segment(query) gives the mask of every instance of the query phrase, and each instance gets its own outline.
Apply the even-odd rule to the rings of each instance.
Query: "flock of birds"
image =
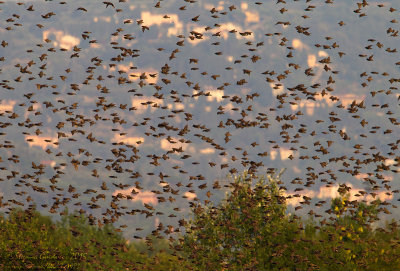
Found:
[[[312,188],[322,174],[331,178],[320,183],[326,185],[340,184],[340,189],[352,189],[337,177],[328,164],[342,163],[344,167],[340,172],[353,176],[366,173],[364,181],[370,183],[371,191],[361,191],[356,195],[361,198],[367,194],[375,197],[379,190],[395,198],[399,191],[393,188],[395,182],[383,177],[383,172],[396,173],[400,163],[398,131],[398,86],[400,79],[386,71],[359,71],[364,91],[370,88],[368,84],[380,76],[390,83],[387,89],[370,89],[365,101],[355,101],[344,107],[336,93],[335,84],[340,80],[339,61],[347,57],[345,48],[334,37],[346,32],[347,21],[338,21],[338,31],[324,38],[330,44],[315,44],[316,48],[333,49],[339,48],[338,57],[328,56],[318,60],[328,80],[307,85],[297,84],[276,95],[273,107],[259,107],[263,111],[255,112],[253,105],[265,90],[252,90],[244,95],[231,95],[227,89],[241,88],[257,73],[264,75],[267,83],[279,88],[292,73],[303,73],[312,81],[316,71],[302,63],[291,63],[296,50],[284,34],[285,29],[293,29],[306,40],[312,36],[311,28],[286,21],[274,22],[283,32],[267,33],[258,40],[252,31],[228,30],[233,34],[239,34],[248,54],[237,57],[225,71],[235,71],[244,78],[237,80],[199,70],[195,65],[203,60],[196,57],[195,48],[187,42],[212,37],[210,46],[215,58],[225,57],[219,29],[225,18],[240,11],[241,4],[216,3],[209,11],[208,17],[197,15],[190,18],[190,24],[207,25],[204,30],[177,34],[176,49],[154,48],[154,54],[168,55],[168,61],[155,72],[138,75],[135,81],[122,71],[117,74],[102,70],[103,65],[116,69],[121,61],[140,56],[140,50],[122,46],[136,36],[153,30],[142,18],[129,18],[129,5],[136,1],[121,0],[99,2],[97,8],[111,10],[121,21],[110,37],[110,44],[119,54],[109,60],[95,55],[87,68],[84,82],[69,83],[69,92],[58,86],[74,77],[74,68],[68,65],[63,72],[46,68],[55,54],[67,55],[71,63],[90,53],[91,47],[83,49],[75,45],[71,49],[51,47],[53,40],[47,39],[25,52],[32,59],[14,66],[12,79],[0,74],[1,100],[5,101],[10,92],[21,94],[16,107],[30,113],[29,118],[9,110],[1,112],[1,148],[10,156],[2,158],[2,169],[3,182],[14,182],[18,190],[13,194],[3,194],[1,205],[3,210],[29,205],[28,210],[35,206],[32,194],[43,193],[53,200],[52,204],[40,204],[51,213],[61,212],[61,206],[77,202],[74,206],[82,206],[80,188],[63,182],[62,176],[74,169],[79,172],[84,167],[89,167],[93,177],[99,178],[100,171],[98,165],[117,174],[101,179],[101,186],[87,189],[83,193],[92,196],[86,208],[103,210],[102,218],[88,214],[90,221],[97,224],[116,223],[120,217],[141,214],[147,217],[167,215],[157,211],[158,206],[144,202],[142,209],[127,210],[118,204],[125,199],[133,199],[143,189],[141,181],[144,174],[162,184],[162,191],[153,190],[160,205],[164,202],[173,203],[177,197],[182,197],[181,188],[188,189],[195,194],[204,189],[207,203],[215,190],[225,185],[217,181],[207,180],[205,171],[196,175],[186,171],[185,166],[193,168],[202,164],[196,160],[196,154],[189,154],[182,145],[195,145],[193,137],[208,145],[221,156],[207,162],[207,167],[233,174],[241,173],[238,163],[253,176],[266,167],[262,160],[270,155],[268,148],[258,141],[246,142],[245,136],[241,146],[229,145],[236,130],[244,131],[257,128],[261,134],[275,126],[280,138],[268,138],[273,149],[288,145],[293,153],[289,158],[293,163],[296,159],[320,161],[321,171],[307,166],[307,180],[293,179],[292,184],[298,185],[292,197],[303,197],[300,205],[309,205],[311,198],[300,192],[306,187]],[[33,172],[19,172],[18,164],[34,159],[28,155],[22,157],[12,152],[16,145],[26,144],[7,138],[7,130],[23,129],[28,142],[35,141],[28,136],[43,134],[41,122],[35,122],[35,118],[49,115],[63,119],[53,127],[58,140],[46,139],[46,143],[51,143],[59,149],[49,147],[45,150],[50,160],[61,158],[66,161],[52,167],[56,172],[47,185],[40,182],[47,167],[37,161],[31,161]],[[49,20],[57,20],[57,11],[37,12],[47,5],[76,5],[75,12],[91,14],[84,2],[34,2],[24,1],[13,3],[0,1],[0,5],[15,5],[13,14],[1,13],[1,34],[21,31],[26,13],[37,15],[37,28],[44,31],[53,27]],[[198,72],[199,76],[208,77],[219,84],[218,90],[226,90],[221,100],[235,105],[229,108],[220,104],[213,119],[200,119],[187,107],[175,110],[161,101],[169,99],[174,103],[197,103],[199,98],[213,96],[202,85],[188,77],[186,70],[175,70],[175,61],[181,58],[191,65],[190,74]],[[108,121],[121,126],[146,129],[143,138],[166,139],[174,147],[162,154],[142,153],[140,139],[135,143],[112,143],[96,138],[96,129],[89,133],[90,129]],[[105,82],[114,81],[134,98],[143,96],[141,90],[147,79],[158,77],[159,81],[150,85],[154,90],[153,98],[141,104],[156,110],[142,121],[132,122],[123,116],[135,116],[137,107],[109,102],[115,94]],[[306,116],[301,110],[287,115],[284,108],[302,101],[315,101],[326,96],[335,104],[327,119],[317,119],[312,127],[301,122]],[[396,39],[399,32],[396,27],[398,11],[387,3],[374,3],[364,0],[355,4],[354,15],[360,25],[369,8],[384,9],[387,13],[387,39]],[[287,63],[286,69],[280,72],[271,67],[266,71],[255,70],[256,65],[268,66],[268,56],[258,55],[257,50],[266,45],[269,38],[276,38],[280,46],[289,52],[281,63]],[[305,2],[304,14],[295,19],[305,25],[317,10],[334,6],[337,1],[331,0],[316,4],[309,0],[277,0],[277,18],[291,12],[291,2]],[[354,156],[342,155],[325,159],[334,148],[344,144],[355,135],[338,127],[344,117],[359,121],[358,128],[363,130],[353,148]],[[398,55],[397,49],[385,47],[386,41],[371,38],[358,57],[365,60],[365,70],[377,59],[368,50],[383,48],[394,60]],[[101,95],[93,99],[94,110],[87,116],[80,111],[80,90],[85,87],[94,89]],[[182,163],[177,163],[172,168],[183,178],[178,183],[170,184],[171,176],[163,171],[163,164],[175,154]],[[390,135],[391,141],[386,143],[391,149],[386,154],[373,143],[369,146],[364,145],[362,140],[377,137],[379,134]],[[2,64],[13,60],[7,58],[7,50],[19,46],[10,40],[3,40],[0,34],[0,68],[3,75],[11,70],[2,70]],[[185,0],[175,8],[175,13],[183,17],[187,11],[194,12],[198,1]],[[153,234],[177,232],[187,222],[179,216],[179,226],[159,224]],[[365,116],[371,109],[382,111],[387,119],[375,124]],[[81,43],[98,44],[101,37],[94,37],[90,29],[83,29]],[[114,157],[110,159],[95,156],[90,152],[103,145],[108,147]],[[135,166],[138,160],[148,158],[155,171],[145,173]],[[183,82],[193,91],[189,92],[170,89],[168,85],[175,81]],[[111,195],[111,187],[121,189],[134,186],[130,195]],[[154,2],[152,12],[162,14],[167,1]],[[46,91],[47,98],[39,111],[35,98]],[[118,183],[118,173],[130,174],[131,183]],[[301,138],[309,135],[314,138],[313,146],[301,145]],[[389,96],[392,103],[381,104],[372,102],[383,95]],[[294,153],[317,147],[314,154],[299,157]],[[257,9],[267,3],[247,1],[246,7]],[[18,83],[28,82],[32,90],[20,89]],[[130,134],[113,127],[113,132],[122,137]],[[74,148],[77,153],[60,151],[64,145]],[[209,131],[216,131],[222,140],[209,137]],[[371,172],[362,172],[367,165],[376,167]],[[238,119],[232,119],[228,111],[240,114]],[[191,48],[193,55],[181,53],[187,47]],[[316,132],[316,127],[325,126],[327,131]],[[111,199],[107,208],[101,207],[106,199]],[[385,201],[381,203],[396,208],[395,204]],[[382,206],[381,211],[389,213],[388,206]],[[77,98],[79,102],[69,103],[71,97]],[[392,165],[384,164],[389,159],[394,161]],[[171,17],[170,13],[163,16],[166,21]],[[231,154],[240,151],[241,158]],[[272,173],[277,169],[269,168],[267,173]],[[179,211],[181,206],[176,206],[173,211]],[[120,231],[128,226],[121,224]],[[128,35],[132,29],[137,32]],[[244,38],[253,36],[252,40]],[[183,119],[180,123],[173,121]]]

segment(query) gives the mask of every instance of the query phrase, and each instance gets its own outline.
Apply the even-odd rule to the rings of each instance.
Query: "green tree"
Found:
[[[400,270],[400,231],[396,222],[387,223],[385,228],[376,228],[375,223],[378,219],[379,210],[383,204],[378,199],[368,204],[352,200],[344,184],[339,187],[340,196],[332,200],[326,215],[317,220],[311,215],[307,221],[302,221],[298,216],[286,214],[285,197],[281,194],[279,176],[267,176],[268,181],[263,177],[256,178],[256,183],[246,172],[232,180],[232,190],[221,203],[216,206],[209,202],[204,205],[198,203],[193,206],[193,217],[186,225],[186,234],[180,239],[180,243],[177,249],[182,250],[186,258],[199,270],[361,270]]]
[[[139,245],[134,242],[129,243],[123,238],[122,233],[115,231],[114,227],[109,224],[102,227],[91,225],[83,214],[66,212],[60,221],[54,223],[49,216],[44,216],[34,210],[14,209],[8,216],[0,215],[0,270],[25,270],[32,269],[72,270],[188,270],[187,265],[182,259],[163,251],[168,245],[168,241],[155,241],[156,253],[145,253],[146,248]]]
[[[285,266],[285,258],[289,257],[291,244],[298,232],[298,224],[286,214],[285,198],[278,187],[280,173],[277,177],[268,176],[268,181],[263,177],[258,178],[253,186],[254,180],[246,172],[233,180],[231,193],[217,207],[208,202],[205,206],[198,204],[193,207],[194,217],[186,226],[186,234],[181,240],[182,249],[187,253],[187,257],[201,270],[222,270],[226,269],[233,270],[267,270]]]

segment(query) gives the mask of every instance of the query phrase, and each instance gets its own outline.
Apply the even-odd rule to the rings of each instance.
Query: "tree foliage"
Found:
[[[279,187],[279,177],[268,176],[268,181],[263,177],[258,178],[256,184],[252,185],[253,180],[246,174],[236,177],[232,185],[232,191],[220,205],[214,207],[210,202],[204,206],[197,204],[193,209],[193,218],[187,225],[187,234],[181,238],[181,248],[185,251],[186,255],[199,270],[378,270],[396,270],[400,268],[398,241],[400,232],[396,223],[387,223],[386,228],[378,228],[373,224],[377,220],[378,209],[381,203],[378,199],[369,205],[350,200],[347,191],[340,186],[341,196],[332,200],[330,209],[325,212],[332,215],[316,219],[311,216],[307,221],[291,214],[287,214],[285,199]]]
[[[388,204],[377,199],[369,202],[352,201],[345,185],[339,187],[340,197],[332,199],[330,208],[325,211],[325,216],[318,215],[310,210],[308,220],[288,213],[286,199],[280,187],[280,174],[276,176],[256,177],[245,172],[234,179],[223,201],[215,205],[211,202],[193,204],[193,219],[184,223],[186,230],[177,241],[160,235],[147,237],[140,241],[127,242],[120,233],[110,223],[102,227],[90,224],[88,219],[82,214],[65,212],[60,221],[56,222],[32,209],[25,210],[15,209],[6,217],[3,213],[0,217],[0,270],[14,269],[25,270],[32,268],[78,270],[329,270],[400,270],[400,231],[396,221],[386,222],[385,227],[378,227],[379,213]]]
[[[121,233],[116,231],[114,227],[110,224],[100,227],[89,224],[88,219],[78,213],[64,215],[61,220],[55,223],[47,216],[43,216],[38,211],[15,209],[7,217],[0,215],[0,270],[23,270],[34,269],[45,270],[49,269],[56,270],[174,270],[181,270],[184,266],[174,255],[158,250],[150,256],[140,244],[126,242]],[[154,242],[160,247],[168,247],[167,241]]]

